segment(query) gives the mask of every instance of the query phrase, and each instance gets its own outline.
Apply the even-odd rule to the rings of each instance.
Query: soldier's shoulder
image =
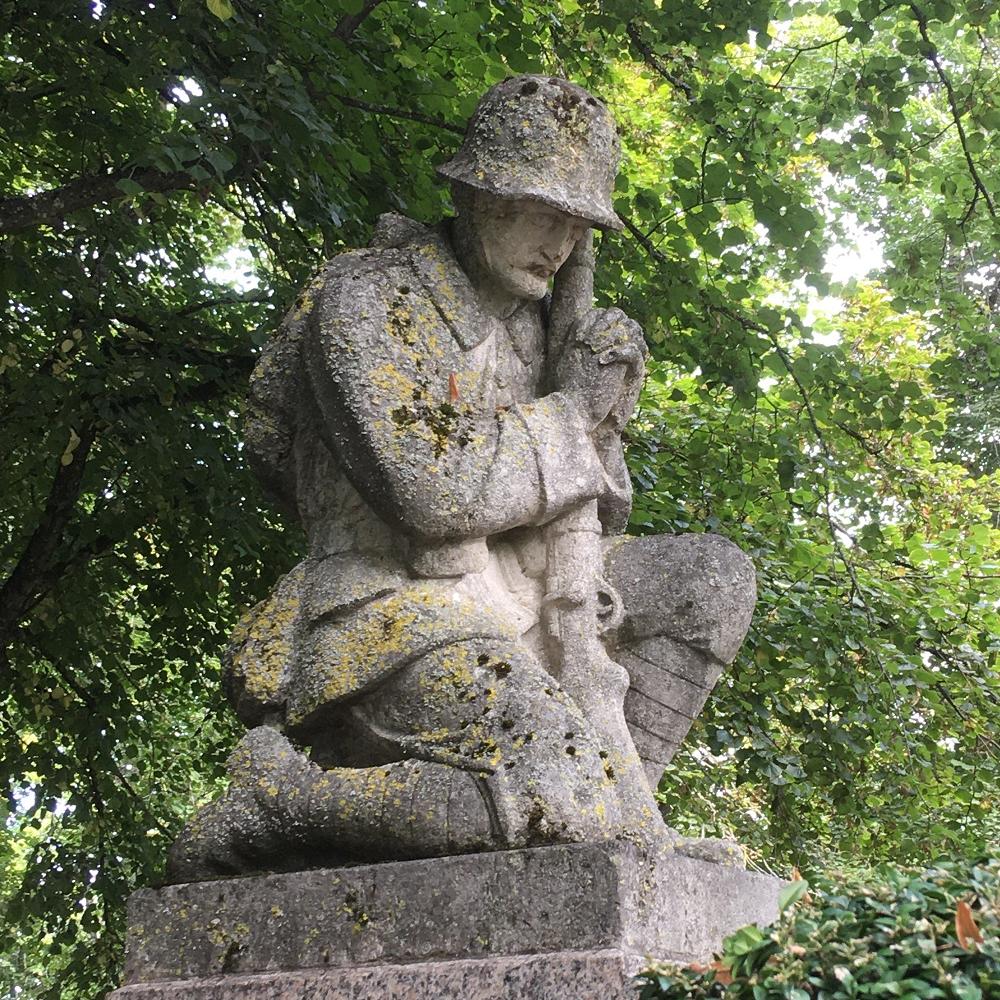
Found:
[[[456,258],[443,226],[430,227],[401,216],[382,216],[370,247],[337,255],[323,268],[309,288],[322,292],[323,307],[345,315],[361,311],[367,314],[378,304],[391,308],[394,303],[405,300],[415,305],[419,301],[432,306],[463,344],[470,334],[458,328],[471,324],[476,328],[481,326],[476,297],[471,285]]]
[[[292,315],[314,324],[327,340],[349,340],[355,343],[366,338],[382,339],[386,329],[401,325],[412,327],[405,339],[425,340],[429,335],[449,335],[463,351],[475,346],[487,336],[488,328],[479,311],[476,294],[454,255],[444,226],[430,227],[401,216],[381,216],[371,247],[341,253],[322,268],[301,294]]]
[[[391,213],[379,217],[370,246],[364,248],[344,251],[327,261],[316,273],[300,295],[300,306],[309,307],[317,294],[324,293],[325,299],[331,297],[349,307],[363,299],[393,297],[397,288],[403,286],[416,293],[426,290],[433,294],[435,281],[459,267],[439,229]]]
[[[367,247],[342,252],[325,263],[314,275],[308,287],[335,292],[341,288],[353,296],[359,289],[351,287],[353,283],[362,282],[373,285],[376,291],[384,287],[383,277],[410,269],[410,256],[403,248],[391,247]]]
[[[385,213],[378,218],[370,243],[367,247],[343,251],[325,263],[315,276],[339,277],[357,274],[369,274],[382,270],[417,266],[429,257],[435,257],[452,266],[458,266],[440,226],[429,226],[395,213]]]

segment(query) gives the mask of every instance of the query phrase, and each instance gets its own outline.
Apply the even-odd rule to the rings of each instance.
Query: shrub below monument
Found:
[[[726,939],[720,958],[710,966],[654,966],[639,975],[640,1000],[838,1000],[884,997],[905,1000],[1000,1000],[1000,858],[987,861],[942,863],[922,872],[893,871],[879,874],[879,882],[819,880],[809,885],[803,881],[791,883],[784,893],[784,913],[770,928],[746,927]]]

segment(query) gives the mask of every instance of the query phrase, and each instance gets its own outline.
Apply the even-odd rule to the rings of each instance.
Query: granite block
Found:
[[[445,985],[430,991],[429,983],[479,985],[464,997],[506,997],[497,983],[536,983],[522,997],[548,997],[582,976],[592,975],[607,998],[606,978],[623,985],[645,956],[681,962],[704,958],[717,948],[726,933],[749,922],[767,922],[776,916],[779,879],[669,853],[650,863],[629,845],[600,842],[248,877],[138,891],[130,901],[125,987],[112,995],[117,1000],[186,996],[203,998],[260,997],[450,996]],[[377,979],[380,987],[367,995],[364,990]]]

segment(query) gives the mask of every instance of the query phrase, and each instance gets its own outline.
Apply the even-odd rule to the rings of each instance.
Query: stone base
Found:
[[[586,844],[251,877],[139,891],[130,900],[125,984],[109,1000],[215,1000],[411,998],[462,998],[466,1000],[545,1000],[571,996],[584,1000],[622,1000],[634,994],[629,981],[647,956],[687,963],[710,956],[727,933],[748,923],[775,919],[780,880],[675,855],[649,863],[621,844]]]
[[[448,1000],[564,1000],[632,1000],[635,992],[629,984],[635,970],[627,967],[620,952],[607,950],[591,952],[560,952],[543,955],[448,961],[432,961],[401,965],[379,965],[313,972],[286,972],[248,976],[238,975],[127,986],[111,994],[114,1000],[291,1000]]]

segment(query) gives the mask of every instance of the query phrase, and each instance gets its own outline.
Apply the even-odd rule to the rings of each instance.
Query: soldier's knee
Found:
[[[512,847],[609,839],[621,827],[615,782],[606,751],[579,709],[525,647],[483,637],[450,644],[426,654],[364,700],[364,715],[378,732],[398,732],[397,742],[411,757],[453,764],[456,769],[473,771],[490,800],[500,840]]]
[[[715,534],[688,534],[675,536],[647,536],[625,539],[610,546],[605,557],[608,579],[621,596],[626,609],[621,636],[626,643],[660,634],[701,650],[723,663],[732,661],[748,629],[756,598],[755,568],[747,555],[733,543]]]
[[[487,779],[504,838],[510,847],[524,847],[548,844],[592,842],[612,838],[621,828],[620,808],[614,780],[607,775],[603,761],[593,747],[579,751],[577,760],[568,763],[563,749],[552,753],[542,747],[523,756],[519,766],[508,770],[500,769]]]

